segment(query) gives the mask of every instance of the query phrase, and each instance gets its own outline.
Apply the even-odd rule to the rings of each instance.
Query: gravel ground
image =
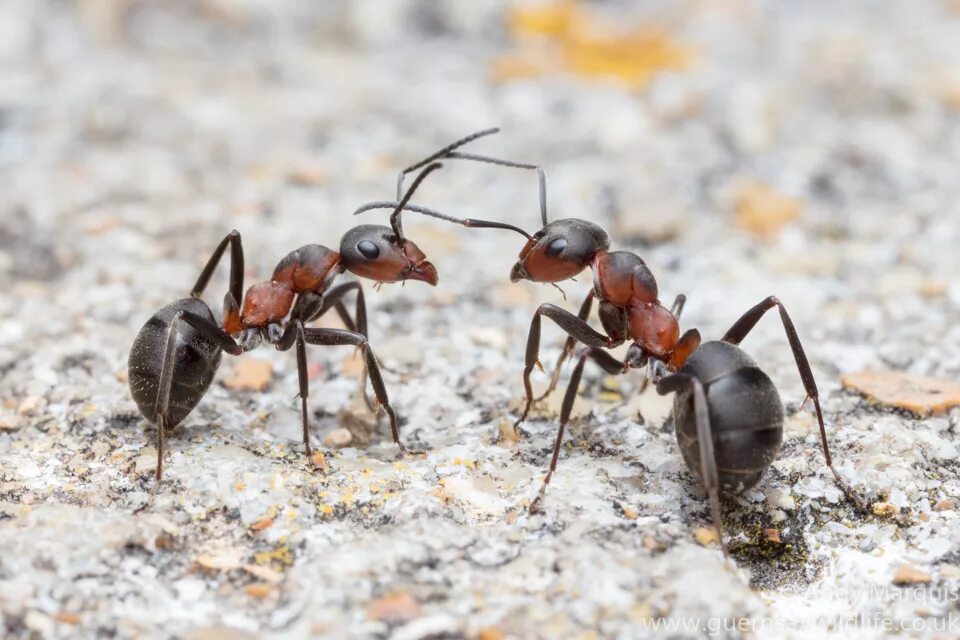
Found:
[[[763,636],[955,636],[960,623],[958,412],[923,418],[885,407],[841,388],[841,375],[875,368],[955,380],[960,376],[960,180],[960,6],[955,2],[764,3],[758,2],[601,2],[520,13],[503,2],[266,2],[106,0],[30,2],[0,1],[0,561],[0,625],[9,637],[267,637],[474,638],[647,637],[655,624],[673,624],[672,635]],[[133,336],[155,309],[185,294],[217,242],[233,227],[244,235],[249,284],[265,278],[285,253],[309,241],[336,247],[360,203],[391,197],[397,169],[462,135],[495,124],[504,130],[474,149],[547,166],[551,218],[585,217],[610,229],[615,245],[641,254],[657,276],[663,300],[689,295],[682,325],[718,338],[742,311],[771,293],[784,300],[804,340],[820,387],[837,466],[873,506],[860,513],[843,500],[822,460],[816,426],[780,326],[772,315],[744,343],[780,388],[787,410],[784,450],[758,487],[723,504],[732,563],[708,540],[709,506],[682,463],[668,416],[671,401],[638,389],[640,373],[613,379],[588,368],[572,427],[541,516],[525,511],[546,469],[561,393],[540,405],[519,440],[497,438],[518,410],[525,335],[532,312],[541,301],[576,308],[590,284],[586,275],[562,288],[508,282],[520,244],[518,236],[408,218],[405,228],[438,267],[441,284],[368,289],[372,338],[408,444],[430,450],[425,458],[403,458],[357,398],[358,365],[349,348],[310,350],[312,439],[326,455],[326,472],[306,463],[300,442],[295,358],[266,348],[224,363],[212,390],[168,442],[166,476],[156,487],[154,433],[129,398],[125,362]],[[416,201],[460,215],[506,220],[534,231],[538,219],[535,179],[524,172],[452,162],[425,184]],[[562,335],[545,322],[543,361],[554,361]],[[615,32],[640,28],[626,61]],[[221,272],[206,296],[216,309],[227,283]],[[598,37],[571,36],[590,17]]]

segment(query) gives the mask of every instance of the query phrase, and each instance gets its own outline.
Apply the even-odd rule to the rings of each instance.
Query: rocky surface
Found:
[[[660,623],[680,636],[841,635],[954,635],[960,589],[956,411],[922,419],[840,388],[842,374],[884,369],[955,381],[960,373],[960,180],[960,10],[956,2],[770,3],[599,3],[511,9],[501,2],[154,2],[127,0],[28,3],[8,0],[0,4],[0,593],[0,624],[8,637],[518,637],[646,637]],[[371,335],[408,444],[430,450],[425,458],[402,457],[357,398],[359,367],[349,348],[310,350],[312,433],[327,469],[312,466],[301,453],[294,357],[260,348],[246,368],[226,357],[216,385],[169,442],[165,480],[154,485],[154,430],[137,414],[124,377],[132,337],[155,309],[185,293],[216,243],[233,227],[245,237],[249,283],[265,278],[286,252],[309,241],[336,247],[356,205],[392,196],[396,170],[461,135],[493,124],[504,129],[475,150],[546,165],[551,218],[584,216],[613,231],[616,245],[640,253],[657,275],[663,299],[689,295],[682,324],[718,338],[740,313],[770,293],[783,299],[800,331],[821,388],[834,459],[871,506],[860,513],[843,500],[822,460],[816,426],[776,316],[765,319],[744,343],[780,388],[788,413],[783,452],[757,488],[723,503],[732,563],[710,542],[708,504],[683,465],[668,418],[670,400],[638,391],[641,373],[614,379],[588,369],[559,467],[540,516],[526,513],[548,463],[561,393],[541,405],[518,439],[506,428],[518,408],[524,343],[530,316],[540,301],[576,308],[590,278],[555,288],[507,281],[520,238],[408,218],[406,228],[441,271],[437,289],[418,283],[369,291]],[[426,183],[417,201],[455,214],[507,220],[533,231],[538,220],[535,179],[529,173],[451,162]],[[553,362],[561,344],[559,332],[545,323],[543,362]],[[206,296],[216,309],[226,284],[220,273]]]

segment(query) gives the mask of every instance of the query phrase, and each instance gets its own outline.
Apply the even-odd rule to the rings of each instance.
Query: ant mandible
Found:
[[[411,453],[400,440],[397,415],[390,403],[377,360],[368,342],[366,305],[359,280],[331,287],[337,276],[347,271],[383,284],[414,279],[436,286],[438,273],[415,243],[403,236],[400,219],[402,209],[399,205],[390,217],[391,227],[368,225],[355,226],[343,235],[338,252],[318,244],[309,244],[291,252],[278,263],[269,281],[252,285],[243,296],[244,258],[240,233],[234,230],[218,244],[188,296],[162,307],[145,324],[133,342],[128,362],[130,392],[143,416],[157,425],[157,482],[162,478],[165,433],[186,418],[210,387],[224,352],[237,356],[254,349],[264,341],[283,351],[296,347],[303,442],[308,460],[312,454],[309,440],[307,398],[310,394],[305,345],[352,345],[363,351],[365,363],[360,386],[371,410],[377,409],[366,396],[366,378],[368,374],[377,400],[388,416],[393,440],[403,453]],[[219,325],[201,295],[229,245],[230,251],[229,290],[224,299],[222,321]],[[335,308],[347,328],[314,328],[305,326],[331,309]],[[435,163],[423,169],[400,202],[406,203],[427,175],[442,165]],[[352,318],[343,302],[344,295],[356,290],[356,312]]]
[[[537,513],[557,464],[564,432],[572,410],[586,361],[593,360],[608,374],[617,375],[650,364],[650,376],[661,396],[675,391],[673,415],[678,443],[687,466],[709,495],[713,523],[725,555],[719,495],[739,493],[756,485],[778,452],[782,442],[783,405],[774,383],[738,345],[767,311],[776,307],[808,398],[815,408],[825,461],[846,497],[862,510],[863,503],[832,464],[816,382],[796,330],[783,304],[774,295],[766,298],[742,315],[719,341],[702,342],[696,328],[679,334],[679,316],[686,298],[680,294],[670,310],[659,302],[657,281],[641,257],[629,251],[609,251],[609,237],[600,226],[581,219],[547,220],[545,171],[540,166],[453,151],[465,143],[499,131],[490,128],[454,142],[425,160],[462,159],[538,171],[542,229],[532,235],[517,227],[497,222],[454,217],[428,208],[404,203],[405,209],[468,227],[511,229],[528,239],[510,273],[511,281],[527,280],[554,284],[592,268],[593,287],[576,315],[550,303],[539,305],[529,328],[523,377],[526,401],[516,427],[525,420],[534,401],[529,375],[538,363],[542,317],[550,318],[569,335],[543,399],[556,387],[560,367],[578,341],[585,345],[573,371],[561,407],[560,422],[547,475],[528,510]],[[604,333],[596,331],[587,321],[595,298],[599,304],[598,313]],[[606,351],[629,340],[633,341],[622,362]],[[398,202],[374,202],[355,211],[398,206]],[[418,169],[423,163],[407,168],[402,174]]]

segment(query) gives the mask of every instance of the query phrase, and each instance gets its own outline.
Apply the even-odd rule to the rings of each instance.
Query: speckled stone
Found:
[[[644,91],[564,71],[560,45],[515,34],[503,2],[323,2],[18,2],[0,2],[0,483],[0,629],[6,637],[351,638],[468,638],[649,637],[655,624],[676,623],[676,636],[808,637],[826,625],[842,637],[853,618],[862,637],[882,636],[873,614],[928,636],[956,610],[946,598],[957,581],[957,459],[959,409],[927,420],[874,404],[839,386],[842,373],[882,369],[949,380],[960,379],[960,194],[957,110],[960,28],[955,3],[581,3],[598,29],[662,29],[691,56],[691,65],[652,76]],[[655,273],[663,300],[689,295],[681,325],[718,339],[743,311],[772,293],[785,302],[804,342],[820,391],[835,465],[869,504],[891,505],[878,515],[848,505],[823,463],[818,430],[778,319],[771,313],[742,344],[778,386],[786,407],[784,448],[757,487],[722,504],[732,561],[694,533],[710,525],[708,503],[681,460],[670,421],[671,399],[639,391],[641,372],[611,382],[588,365],[554,479],[538,516],[526,512],[547,467],[568,367],[558,390],[515,435],[524,346],[532,312],[546,301],[575,311],[590,285],[589,273],[553,287],[508,281],[523,238],[408,216],[404,227],[439,269],[440,285],[366,287],[372,341],[407,445],[428,450],[426,457],[403,457],[358,396],[358,367],[350,348],[309,348],[311,437],[319,456],[307,461],[301,442],[294,355],[260,348],[255,381],[227,385],[238,370],[230,357],[201,405],[168,437],[164,482],[154,485],[155,431],[138,414],[124,379],[131,339],[155,309],[186,294],[217,242],[233,228],[244,236],[248,285],[267,278],[280,258],[306,242],[335,247],[355,223],[385,223],[386,213],[349,214],[364,201],[394,197],[397,171],[461,135],[495,124],[504,129],[471,150],[545,165],[550,219],[583,216],[612,231],[614,247],[637,251]],[[540,222],[534,173],[450,160],[414,198],[454,215],[505,220],[534,232]],[[796,200],[796,215],[762,237],[737,226],[735,197],[744,180]],[[531,50],[550,54],[553,72],[492,80],[496,60]],[[549,370],[562,345],[560,331],[546,321],[541,359]],[[218,314],[227,283],[223,266],[205,295]],[[902,566],[930,584],[897,586]],[[343,449],[326,447],[341,429],[352,434]],[[754,630],[724,629],[733,620]]]

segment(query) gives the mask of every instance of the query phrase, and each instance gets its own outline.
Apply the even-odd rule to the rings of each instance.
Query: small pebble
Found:
[[[272,363],[248,355],[238,361],[234,366],[233,375],[224,381],[224,385],[231,389],[253,391],[263,391],[268,387],[273,375]]]
[[[872,505],[872,510],[875,515],[883,517],[890,517],[896,515],[897,511],[898,511],[896,506],[888,502],[877,502]]]
[[[343,448],[349,446],[353,440],[353,435],[350,430],[341,427],[333,430],[324,438],[324,443],[327,447],[334,448]]]

